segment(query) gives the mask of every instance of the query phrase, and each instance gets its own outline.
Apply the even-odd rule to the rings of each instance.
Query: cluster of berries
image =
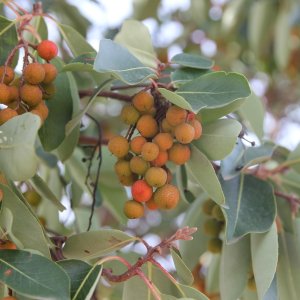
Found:
[[[37,62],[29,63],[25,64],[23,70],[21,77],[14,79],[15,75],[14,70],[10,66],[6,65],[0,67],[0,103],[6,105],[7,108],[0,110],[0,126],[10,119],[25,112],[29,111],[39,116],[43,122],[48,116],[48,108],[43,99],[48,99],[52,97],[56,90],[53,82],[58,74],[56,67],[48,62],[57,55],[58,50],[57,46],[52,42],[44,39],[36,48],[39,57],[43,58],[48,63],[41,64]]]
[[[216,254],[221,252],[222,248],[223,241],[219,237],[221,232],[224,228],[225,220],[223,213],[219,205],[216,204],[213,200],[209,199],[204,202],[202,206],[202,211],[207,215],[211,217],[205,221],[203,225],[203,229],[205,234],[211,237],[211,238],[208,242],[207,249],[211,252]]]
[[[187,162],[190,158],[191,151],[189,145],[192,141],[200,138],[202,131],[201,123],[196,119],[194,114],[180,107],[173,105],[158,97],[154,98],[149,92],[141,91],[134,96],[131,104],[124,106],[121,112],[121,118],[124,123],[131,126],[126,137],[120,135],[112,137],[108,144],[108,148],[112,154],[116,156],[118,160],[115,165],[115,171],[118,176],[120,182],[125,186],[131,186],[132,200],[125,202],[124,213],[129,218],[141,218],[144,214],[144,204],[149,210],[164,209],[171,209],[177,206],[180,196],[178,188],[171,184],[172,178],[172,174],[166,165],[168,161],[172,162],[177,165],[181,165]],[[136,128],[139,134],[131,138]]]

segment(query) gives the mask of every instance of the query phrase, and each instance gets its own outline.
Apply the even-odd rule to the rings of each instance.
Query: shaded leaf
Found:
[[[179,87],[181,85],[200,77],[208,72],[208,70],[199,69],[195,69],[186,67],[176,69],[173,73],[172,71],[171,76],[172,82],[175,87]]]
[[[40,299],[63,299],[70,300],[70,282],[66,273],[55,263],[42,256],[25,251],[15,250],[1,250],[0,265],[0,280],[6,284],[15,291],[23,295]]]
[[[171,59],[171,63],[175,63],[187,67],[199,69],[209,69],[213,66],[214,62],[211,60],[205,57],[199,55],[183,53],[181,53],[176,55]]]
[[[93,69],[94,61],[96,57],[96,53],[94,52],[88,52],[90,53],[85,53],[78,56],[65,65],[62,70],[65,71],[74,71],[87,72],[91,72],[95,71]]]

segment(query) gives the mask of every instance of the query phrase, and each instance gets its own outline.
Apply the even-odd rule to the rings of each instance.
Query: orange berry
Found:
[[[183,123],[175,127],[175,131],[174,131],[176,139],[181,143],[183,144],[187,144],[191,143],[194,138],[195,134],[195,130],[193,126],[187,123]]]
[[[173,176],[171,172],[168,168],[166,168],[167,176],[167,183],[171,183],[173,178]]]
[[[121,119],[125,124],[132,125],[136,124],[140,116],[140,114],[137,110],[136,108],[135,108],[131,105],[125,105],[122,109],[120,117],[121,117]]]
[[[11,85],[13,86],[8,86],[10,94],[9,98],[9,102],[12,102],[18,100],[19,96],[19,90],[17,86],[15,86]]]
[[[58,50],[57,46],[54,42],[47,40],[43,40],[37,47],[37,51],[39,56],[47,61],[51,60],[52,59],[57,56]]]
[[[9,120],[14,117],[18,115],[18,113],[14,110],[10,108],[5,108],[0,111],[0,125],[2,125]]]
[[[54,84],[52,83],[48,84],[42,84],[42,88],[43,96],[44,99],[49,99],[55,94],[56,90],[56,88]]]
[[[180,194],[178,189],[175,185],[167,184],[157,189],[154,194],[154,200],[158,207],[162,209],[171,209],[176,207],[178,203],[180,198]]]
[[[167,178],[167,173],[163,168],[157,167],[150,167],[145,174],[145,179],[148,184],[153,187],[160,187],[166,184]]]
[[[137,180],[132,186],[131,190],[133,199],[136,201],[140,202],[144,202],[149,201],[153,193],[152,187],[144,180]]]
[[[14,78],[15,74],[13,69],[10,67],[8,66],[7,65],[5,70],[5,66],[0,66],[0,80],[1,82],[4,72],[5,72],[3,83],[6,84],[8,84],[12,82]]]
[[[47,106],[44,101],[41,101],[39,104],[31,109],[30,112],[37,115],[41,118],[42,122],[43,122],[47,119],[49,112],[49,110]]]
[[[172,126],[176,126],[184,122],[186,122],[185,121],[187,117],[187,111],[184,109],[174,105],[168,108],[166,115],[167,122]]]
[[[115,164],[114,169],[115,167],[115,171],[118,176],[130,176],[132,173],[130,168],[129,161],[128,161],[124,159],[119,159]]]
[[[130,142],[130,150],[136,154],[141,154],[142,148],[142,146],[148,141],[142,136],[137,136],[133,138]]]
[[[156,159],[159,153],[159,147],[155,144],[151,142],[147,142],[143,145],[141,155],[144,160],[148,161],[152,161]]]
[[[153,96],[149,93],[147,92],[141,91],[134,96],[132,102],[134,106],[138,111],[143,113],[148,112],[153,108],[154,104],[154,100]]]
[[[157,167],[161,167],[165,165],[167,163],[168,159],[168,152],[166,151],[159,151],[158,155],[152,162],[151,160],[151,165]]]
[[[134,182],[138,179],[138,176],[136,174],[132,174],[128,176],[119,176],[118,178],[120,183],[124,186],[132,186]]]
[[[24,84],[21,88],[20,92],[20,96],[23,101],[30,106],[35,106],[39,104],[42,100],[42,96],[43,96],[41,89],[36,85]]]
[[[16,246],[12,241],[8,240],[0,240],[0,249],[3,250],[14,250],[18,248]]]
[[[125,202],[124,207],[124,214],[125,214],[127,218],[132,219],[141,218],[144,214],[144,206],[140,203],[136,201],[132,200],[129,200]]]
[[[142,158],[138,156],[134,156],[130,161],[130,170],[134,173],[140,175],[144,175],[147,170],[148,170],[150,166],[149,162],[146,161]]]
[[[119,158],[121,158],[127,155],[129,151],[129,144],[126,138],[122,136],[114,136],[109,140],[108,147],[109,151],[114,155]]]
[[[161,126],[162,131],[166,133],[170,133],[172,136],[174,131],[174,126],[171,126],[168,122],[166,118],[165,117],[162,121]]]
[[[44,84],[48,84],[52,82],[56,79],[58,73],[57,69],[54,65],[49,63],[42,64],[43,67],[45,72],[45,76],[43,82]]]
[[[26,66],[23,73],[25,81],[30,84],[38,84],[42,82],[44,80],[45,76],[45,70],[42,64],[38,63],[31,63]]]
[[[1,299],[4,300],[16,300],[18,299],[12,296],[7,296]]]
[[[161,132],[163,133],[159,133],[154,137],[153,142],[157,144],[161,150],[165,151],[171,148],[173,144],[173,138],[171,134],[169,133]]]
[[[0,83],[0,103],[4,104],[8,104],[6,103],[10,102],[10,91],[9,87],[5,84],[4,83]]]
[[[152,196],[150,200],[145,203],[146,207],[150,210],[157,210],[159,208],[155,201],[154,202],[154,197]]]
[[[195,140],[196,140],[200,138],[202,134],[202,126],[200,122],[196,119],[188,123],[191,125],[192,125],[195,131],[194,141]]]
[[[147,114],[140,117],[137,123],[136,127],[140,134],[146,138],[148,138],[152,137],[156,135],[158,131],[158,125],[156,121],[152,116]]]
[[[187,162],[190,158],[191,152],[189,146],[180,144],[181,143],[175,143],[168,152],[169,156],[169,160],[176,164],[177,165],[181,165]]]

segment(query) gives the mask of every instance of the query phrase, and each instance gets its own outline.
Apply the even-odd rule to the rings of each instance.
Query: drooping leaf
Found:
[[[4,65],[5,62],[10,52],[18,43],[17,33],[16,31],[15,22],[9,20],[2,16],[0,16],[0,38],[1,42],[0,47],[0,65]]]
[[[191,81],[209,72],[208,70],[199,69],[195,69],[187,67],[177,68],[173,73],[172,71],[171,76],[172,82],[175,87],[179,87],[181,85]]]
[[[1,250],[0,261],[0,280],[6,284],[16,292],[25,296],[41,299],[55,299],[70,300],[70,281],[67,275],[62,268],[52,261],[42,256],[25,251],[15,250]]]
[[[93,287],[95,283],[97,283],[101,274],[101,265],[96,265],[93,267],[85,262],[79,260],[72,259],[68,260],[62,260],[57,263],[63,268],[70,278],[71,286],[71,300],[89,299],[87,297],[94,291]]]
[[[221,119],[214,122],[203,125],[203,130],[200,139],[194,142],[194,145],[206,155],[208,159],[213,160],[221,160],[230,153],[233,149],[236,143],[237,138],[242,128],[241,124],[235,120],[231,119]]]
[[[158,89],[162,96],[164,97],[170,102],[177,106],[190,111],[193,111],[193,109],[191,105],[182,97],[176,93],[171,91],[164,88],[160,88]]]
[[[46,199],[50,201],[61,211],[65,210],[66,208],[60,202],[49,188],[46,182],[37,174],[35,174],[31,179],[30,181],[33,186],[41,196],[41,197]]]
[[[50,257],[50,253],[49,249],[48,242],[44,234],[42,226],[34,213],[30,209],[8,186],[0,184],[1,189],[3,192],[3,196],[0,215],[0,221],[1,227],[5,229],[19,248],[34,249],[42,254],[47,257]]]
[[[95,51],[91,45],[87,43],[87,42],[83,36],[79,33],[72,27],[68,25],[60,24],[58,24],[58,28],[63,37],[64,41],[66,42],[74,56],[76,57],[85,53],[95,52]]]
[[[7,177],[13,180],[25,180],[33,176],[36,172],[38,161],[34,146],[41,120],[38,116],[31,113],[25,113],[25,114],[12,118],[1,126],[0,135],[0,168],[2,172],[6,174]]]
[[[220,294],[223,300],[227,300],[238,299],[241,295],[246,286],[249,275],[250,268],[251,262],[250,241],[250,237],[247,236],[234,243],[229,245],[224,242],[222,249],[221,261],[220,274]]]
[[[199,149],[192,145],[191,157],[187,164],[187,168],[190,170],[194,177],[197,182],[208,195],[216,202],[221,205],[225,203],[225,199],[220,183],[213,167],[211,163],[208,159]]]
[[[251,253],[253,270],[257,289],[258,295],[259,300],[263,300],[266,293],[270,287],[274,277],[276,271],[278,259],[278,237],[275,222],[267,233],[263,233],[251,234]]]
[[[175,267],[177,274],[180,279],[182,283],[189,285],[193,284],[194,278],[191,272],[186,265],[179,254],[173,249],[171,249],[171,253]]]
[[[122,231],[111,229],[102,229],[104,230],[92,231],[86,232],[74,235],[69,237],[64,246],[63,251],[64,255],[68,258],[81,259],[86,259],[86,260],[102,256],[109,253],[122,248],[135,240],[136,238],[128,235]]]
[[[172,64],[173,63],[175,63],[183,66],[186,67],[198,69],[209,69],[213,66],[214,62],[211,60],[202,56],[193,54],[181,53],[176,55],[171,59]]]
[[[144,65],[124,47],[115,42],[107,39],[104,39],[100,41],[99,51],[96,57],[94,65],[95,70],[101,73],[105,73],[110,74],[116,79],[118,79],[130,85],[141,83],[149,78],[156,78],[155,72],[150,68]]]
[[[155,52],[153,48],[151,37],[149,32],[146,26],[142,23],[135,20],[126,20],[123,24],[121,29],[119,33],[115,37],[114,41],[123,46],[127,48],[130,52],[132,54],[142,63],[146,66],[155,69],[157,66],[158,61],[156,57]]]
[[[237,176],[230,180],[225,181],[221,179],[222,186],[226,200],[226,204],[229,209],[224,209],[226,221],[226,239],[228,242],[232,242],[241,237],[249,233],[262,233],[268,231],[272,225],[276,214],[276,207],[274,195],[272,187],[268,182],[259,179],[251,175],[242,175]]]

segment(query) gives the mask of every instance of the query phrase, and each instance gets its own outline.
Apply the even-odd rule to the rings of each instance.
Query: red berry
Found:
[[[132,195],[133,199],[139,202],[144,202],[148,201],[152,197],[153,191],[151,186],[147,184],[148,183],[144,180],[137,180],[132,186],[131,192],[132,190]]]
[[[58,47],[57,46],[54,42],[47,40],[43,40],[37,47],[37,51],[39,56],[44,59],[48,61],[52,59],[57,56],[58,51]]]

